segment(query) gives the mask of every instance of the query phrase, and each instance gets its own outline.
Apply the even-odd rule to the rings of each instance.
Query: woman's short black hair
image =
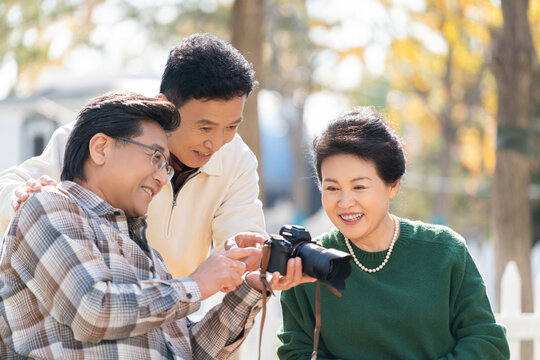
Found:
[[[83,169],[89,154],[89,142],[94,135],[101,133],[114,138],[121,137],[134,137],[142,134],[141,120],[156,122],[167,132],[177,129],[180,123],[180,115],[175,106],[170,102],[147,97],[136,93],[123,91],[111,91],[91,100],[78,114],[76,123],[69,137],[65,150],[61,180],[86,179]]]
[[[196,33],[184,39],[181,44],[172,49],[169,55],[165,69],[161,79],[160,92],[179,108],[189,99],[212,99],[229,100],[236,97],[247,95],[252,91],[257,84],[253,77],[255,73],[251,65],[236,48],[212,35]]]
[[[395,132],[389,125],[384,115],[377,111],[373,106],[368,107],[357,107],[333,120],[322,134],[313,141],[313,160],[319,181],[322,181],[321,166],[325,158],[338,154],[350,154],[374,163],[379,177],[387,184],[391,184],[400,179],[405,172],[406,166],[406,159],[400,139]]]

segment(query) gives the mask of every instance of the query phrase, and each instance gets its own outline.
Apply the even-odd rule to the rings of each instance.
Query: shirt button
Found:
[[[192,294],[191,293],[187,293],[186,295],[188,299],[191,299],[192,298]]]
[[[114,212],[115,217],[116,216],[120,216],[121,214],[121,212],[117,210],[115,211]]]
[[[152,272],[156,271],[155,270],[154,266],[150,266],[150,269],[148,269]]]
[[[124,255],[124,253],[122,249],[119,250],[119,251],[121,255]]]
[[[171,348],[173,346],[171,341],[167,341],[167,343]]]

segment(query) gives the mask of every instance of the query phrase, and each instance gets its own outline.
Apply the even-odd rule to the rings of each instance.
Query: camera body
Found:
[[[278,271],[281,275],[286,275],[287,269],[287,263],[290,258],[300,257],[302,261],[302,267],[303,273],[330,285],[339,290],[345,290],[345,281],[352,271],[350,263],[352,259],[351,255],[336,249],[321,247],[311,240],[310,233],[303,227],[296,225],[284,225],[280,231],[280,235],[271,235],[269,240],[265,241],[265,245],[270,246],[271,252],[268,264],[267,271],[272,272]]]

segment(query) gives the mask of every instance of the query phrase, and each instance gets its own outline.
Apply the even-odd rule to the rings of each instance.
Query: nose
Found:
[[[156,170],[154,171],[153,178],[159,183],[160,187],[160,188],[167,184],[168,180],[168,176],[167,172],[166,167],[161,168],[163,169]]]
[[[215,152],[217,151],[226,143],[224,134],[223,133],[219,131],[215,131],[215,132],[212,137],[208,138],[204,143],[204,146],[210,150],[211,152]]]
[[[341,195],[338,201],[338,206],[341,208],[345,209],[354,205],[355,204],[355,200],[353,196],[347,191],[343,191],[342,190]]]

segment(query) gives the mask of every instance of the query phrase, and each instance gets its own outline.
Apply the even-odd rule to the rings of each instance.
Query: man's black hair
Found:
[[[120,91],[112,91],[95,98],[85,105],[78,115],[76,123],[67,142],[65,150],[61,180],[72,180],[77,179],[86,180],[83,168],[89,154],[89,142],[95,134],[102,133],[114,138],[123,137],[131,138],[142,134],[141,120],[156,122],[167,132],[175,130],[180,125],[180,116],[175,106],[170,102],[147,97],[136,93]]]
[[[229,100],[236,97],[247,95],[252,91],[257,84],[254,78],[254,71],[251,65],[236,48],[210,34],[201,34],[197,33],[186,38],[170,52],[164,72],[161,79],[160,92],[179,108],[189,99]]]

